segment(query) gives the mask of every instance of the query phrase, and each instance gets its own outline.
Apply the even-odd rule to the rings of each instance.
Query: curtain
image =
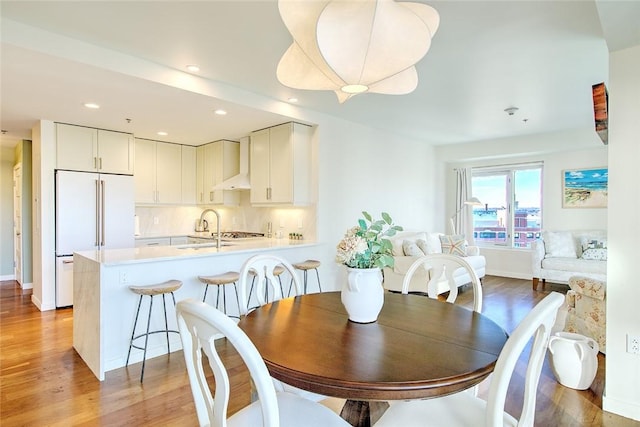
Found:
[[[456,175],[455,214],[452,222],[454,229],[450,231],[455,234],[464,234],[470,246],[473,245],[473,229],[472,208],[464,203],[472,197],[471,190],[471,170],[468,168],[462,168],[460,169],[455,169]]]

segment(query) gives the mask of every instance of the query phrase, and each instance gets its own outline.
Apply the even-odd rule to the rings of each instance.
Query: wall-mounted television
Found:
[[[608,93],[604,83],[599,83],[592,86],[592,93],[594,113],[595,129],[601,139],[605,145],[608,145]]]

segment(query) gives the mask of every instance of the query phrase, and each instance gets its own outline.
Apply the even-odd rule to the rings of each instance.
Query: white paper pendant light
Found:
[[[408,94],[417,87],[418,78],[414,65],[426,54],[439,24],[439,16],[436,10],[426,4],[385,0],[322,0],[314,1],[292,0],[279,0],[279,8],[282,19],[294,40],[279,62],[277,70],[277,79],[284,85],[297,89],[320,90],[334,90],[340,103],[359,93],[370,92],[385,94]]]

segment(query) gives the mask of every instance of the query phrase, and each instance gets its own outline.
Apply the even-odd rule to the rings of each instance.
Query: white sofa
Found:
[[[393,245],[394,267],[383,269],[384,277],[383,285],[386,290],[401,292],[404,276],[412,264],[421,254],[443,253],[440,237],[443,233],[416,232],[407,231],[397,234],[389,239]],[[480,280],[485,276],[486,262],[485,257],[479,254],[479,247],[465,245],[465,259],[474,269]],[[427,293],[427,284],[430,279],[427,269],[418,269],[413,276],[409,288],[409,292]],[[461,269],[455,273],[454,278],[457,285],[461,286],[471,282],[469,275],[465,270]],[[407,247],[415,248],[411,243],[422,246],[421,253],[410,255],[405,254]],[[437,293],[442,293],[449,290],[448,285],[445,280]]]
[[[573,276],[581,276],[606,282],[607,253],[606,230],[581,230],[579,231],[543,231],[540,239],[533,242],[532,247],[532,271],[533,275],[532,284],[533,290],[537,289],[541,280],[543,289],[547,280],[555,283],[568,284],[569,278]]]

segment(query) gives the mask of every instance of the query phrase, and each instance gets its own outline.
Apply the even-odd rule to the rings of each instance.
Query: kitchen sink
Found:
[[[176,246],[177,249],[195,249],[195,250],[203,248],[208,248],[217,247],[216,243],[194,243],[196,244],[192,244],[182,245]],[[228,246],[233,246],[233,243],[227,242],[221,242],[221,247]]]

